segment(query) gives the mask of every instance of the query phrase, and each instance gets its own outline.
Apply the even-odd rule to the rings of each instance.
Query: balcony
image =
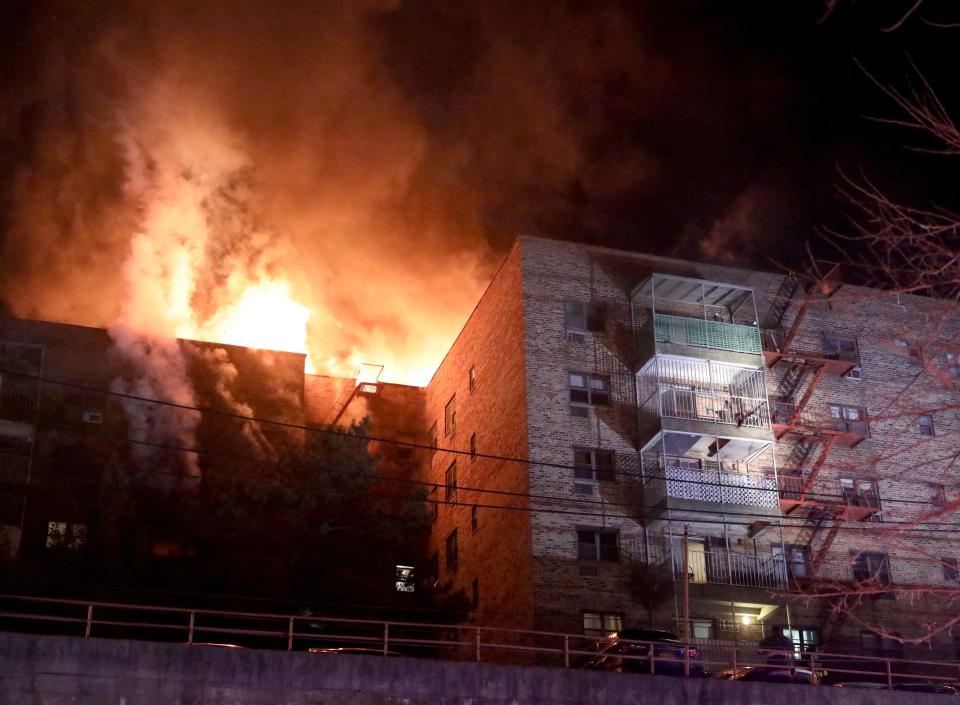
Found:
[[[740,353],[761,354],[762,350],[760,332],[758,328],[754,326],[657,313],[653,316],[655,341],[659,343],[667,343]]]
[[[642,409],[650,415],[744,428],[770,430],[770,417],[763,369],[720,363],[697,359],[658,355],[649,361],[637,375],[638,400]]]
[[[783,556],[768,554],[743,554],[730,551],[709,551],[687,550],[687,576],[691,584],[716,584],[755,587],[771,589],[785,588],[789,582],[786,562]],[[683,582],[683,550],[678,546],[673,548],[672,555],[667,555],[660,560],[660,565],[667,570],[671,570],[675,581]]]
[[[776,508],[778,504],[777,482],[774,476],[759,472],[723,472],[716,470],[707,470],[668,464],[658,471],[645,468],[645,483],[653,494],[668,498],[706,502],[731,504],[754,507]]]

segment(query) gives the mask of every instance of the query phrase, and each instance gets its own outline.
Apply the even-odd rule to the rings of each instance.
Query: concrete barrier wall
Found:
[[[746,683],[541,668],[351,655],[326,655],[248,650],[231,650],[173,644],[2,633],[0,637],[0,705],[506,705],[848,705],[945,705],[944,696],[811,686]]]

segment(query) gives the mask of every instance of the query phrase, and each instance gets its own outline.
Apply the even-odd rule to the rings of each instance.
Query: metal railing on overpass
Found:
[[[591,661],[614,645],[614,638],[476,625],[355,619],[318,615],[294,615],[158,606],[0,594],[0,631],[182,643],[186,645],[295,650],[359,651],[388,656],[410,656],[452,660],[562,666],[567,668],[590,667]],[[740,646],[711,643],[709,650],[692,640],[686,649],[681,642],[649,642],[631,638],[632,653],[616,655],[618,660],[635,663],[642,672],[714,672],[730,668],[782,664],[845,676],[844,680],[867,680],[891,686],[905,680],[960,681],[960,662],[923,660],[836,653],[765,650],[757,645]]]

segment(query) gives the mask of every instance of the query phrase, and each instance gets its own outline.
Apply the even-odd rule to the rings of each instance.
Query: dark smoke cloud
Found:
[[[201,320],[213,315],[233,270],[286,273],[314,312],[311,347],[324,357],[345,358],[355,353],[429,357],[447,346],[509,242],[520,232],[693,256],[736,243],[776,242],[767,230],[749,221],[790,202],[791,181],[780,176],[774,189],[757,182],[775,159],[774,137],[757,130],[785,116],[788,91],[775,64],[756,62],[751,47],[738,46],[739,19],[708,14],[705,3],[555,3],[380,1],[318,2],[63,2],[39,0],[9,9],[11,27],[5,60],[13,79],[4,86],[0,139],[13,150],[2,162],[4,221],[1,294],[18,314],[107,326],[119,317],[126,286],[119,269],[151,209],[146,199],[170,173],[195,186],[207,230],[194,309]]]

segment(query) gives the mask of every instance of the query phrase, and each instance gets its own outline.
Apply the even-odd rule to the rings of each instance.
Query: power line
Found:
[[[209,408],[161,400],[87,386],[4,369],[0,369],[0,374],[10,374],[39,382],[76,389],[88,392],[199,413],[226,417],[246,423],[266,424],[294,430],[334,435],[388,445],[393,445],[474,458],[479,458],[566,470],[585,469],[574,465],[447,448],[437,447],[427,444],[356,433],[328,427],[319,427],[251,416]],[[126,438],[119,442],[135,443],[177,452],[204,455],[217,455],[231,459],[254,463],[276,464],[271,461],[233,456],[192,448],[183,448]],[[685,483],[724,488],[738,487],[717,482],[678,478],[642,473],[642,479],[662,479],[677,483]],[[815,499],[847,501],[845,495],[807,492],[804,496]],[[909,504],[929,506],[930,502],[892,498],[883,498],[884,503]],[[629,471],[605,468],[602,472],[637,479],[637,474]],[[593,500],[539,496],[544,499],[579,502],[589,502]],[[752,491],[780,493],[778,488],[748,488]],[[472,491],[500,494],[504,492],[472,487]],[[615,506],[636,506],[601,501],[597,503]],[[434,487],[439,483],[419,482],[424,485]],[[85,433],[68,426],[62,426],[77,433]],[[384,478],[395,482],[400,478]],[[419,481],[409,480],[413,484]]]

